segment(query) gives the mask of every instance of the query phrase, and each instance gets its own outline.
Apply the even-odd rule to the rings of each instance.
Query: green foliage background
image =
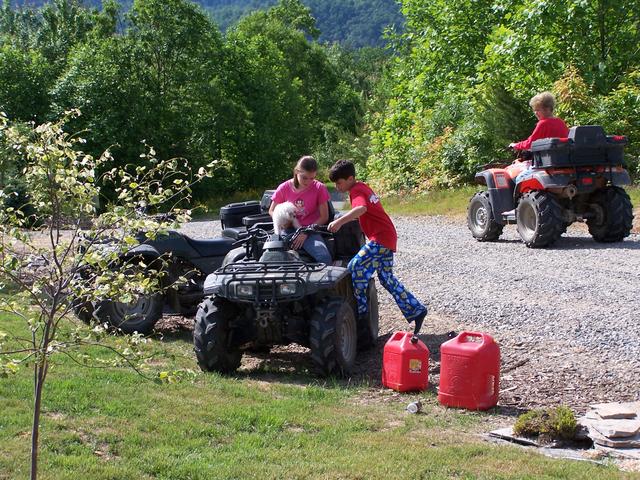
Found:
[[[404,21],[397,0],[303,0],[303,4],[309,7],[321,32],[319,37],[320,43],[337,42],[355,48],[368,46],[379,47],[386,44],[382,34],[387,27],[392,25],[400,29]],[[279,0],[193,0],[199,5],[213,18],[223,32],[238,23],[240,19],[257,10],[266,10],[276,5]],[[13,0],[13,4],[19,6],[25,5],[42,7],[48,0]],[[103,2],[99,0],[85,0],[84,5],[100,9]],[[131,6],[133,0],[118,0],[126,12]]]
[[[57,117],[70,108],[79,108],[84,114],[68,127],[77,131],[87,130],[87,151],[97,156],[108,147],[122,164],[136,160],[146,144],[153,145],[161,158],[186,157],[196,169],[218,159],[224,166],[212,178],[198,185],[194,195],[200,201],[238,191],[270,187],[286,178],[300,155],[318,153],[341,137],[351,138],[362,123],[364,109],[357,77],[341,65],[342,59],[339,46],[331,50],[313,40],[320,35],[309,9],[297,0],[283,0],[268,10],[257,11],[245,17],[223,36],[214,22],[198,4],[184,0],[135,0],[125,14],[116,0],[105,0],[101,9],[88,8],[76,0],[53,0],[39,9],[15,9],[5,0],[0,16],[0,108],[16,122],[43,122]],[[17,171],[6,166],[2,172]]]
[[[367,170],[381,189],[395,191],[422,190],[426,187],[455,185],[470,179],[480,165],[508,155],[503,149],[508,143],[527,137],[535,125],[535,119],[528,108],[529,97],[543,90],[555,91],[559,101],[557,112],[570,124],[602,124],[608,132],[627,135],[631,141],[626,160],[636,173],[640,151],[640,124],[636,113],[640,107],[639,67],[640,13],[637,3],[614,0],[502,0],[497,2],[481,0],[402,0],[403,12],[406,17],[406,32],[397,39],[399,50],[382,93],[386,97],[385,107],[371,115],[371,152]]]
[[[325,27],[314,15],[327,21],[345,44],[358,45],[347,36],[360,36],[357,23],[364,15],[372,25],[389,15],[389,2],[289,0],[255,2],[248,0],[199,2],[206,7],[237,12],[239,21],[223,31],[202,6],[186,0],[103,1],[99,10],[77,0],[53,0],[38,8],[14,8],[5,0],[0,13],[0,107],[15,122],[52,120],[69,108],[80,108],[84,114],[70,127],[87,132],[89,154],[99,155],[108,146],[122,162],[133,162],[143,150],[142,141],[155,146],[160,157],[187,157],[196,168],[218,159],[225,166],[193,192],[198,201],[276,185],[289,176],[292,165],[302,154],[315,154],[324,168],[340,157],[357,161],[359,174],[384,193],[403,193],[455,186],[469,182],[481,164],[510,157],[505,145],[528,136],[536,122],[528,106],[529,97],[544,90],[554,91],[559,101],[557,113],[570,124],[602,124],[609,133],[629,136],[626,160],[631,171],[637,177],[640,144],[640,11],[636,3],[619,0],[401,0],[403,31],[387,37],[388,49],[321,43]],[[19,170],[8,146],[2,144],[1,181],[5,182]]]

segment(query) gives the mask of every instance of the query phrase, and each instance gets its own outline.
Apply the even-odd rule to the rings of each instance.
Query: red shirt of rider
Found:
[[[557,117],[548,117],[546,118],[541,118],[536,125],[530,137],[513,145],[513,148],[517,150],[529,150],[533,141],[545,138],[562,138],[568,136],[569,130],[564,121]]]
[[[358,219],[363,232],[370,241],[373,241],[395,252],[397,245],[397,233],[395,227],[383,208],[379,198],[367,184],[358,181],[349,189],[350,200],[352,208],[359,206],[365,206],[367,210]]]

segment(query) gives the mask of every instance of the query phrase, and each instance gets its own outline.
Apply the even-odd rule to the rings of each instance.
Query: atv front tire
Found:
[[[357,347],[357,329],[355,316],[352,308],[346,299],[338,297],[328,297],[315,307],[310,326],[310,343],[312,360],[320,375],[326,376],[335,372],[344,376],[350,372],[355,362]]]
[[[488,192],[482,191],[476,193],[470,200],[467,212],[467,225],[471,232],[473,237],[480,241],[494,241],[498,239],[502,233],[504,226],[496,222],[493,214],[493,210],[490,201]]]
[[[237,346],[230,345],[230,322],[234,317],[236,313],[235,307],[225,299],[217,298],[206,298],[199,306],[196,316],[193,335],[194,347],[198,364],[203,371],[215,371],[221,373],[228,373],[233,372],[240,366],[242,353]]]
[[[633,208],[629,196],[623,188],[613,186],[598,191],[593,194],[591,198],[591,203],[595,206],[596,217],[587,219],[587,224],[589,232],[596,242],[615,242],[622,241],[625,237],[629,236],[632,228],[633,218]]]
[[[375,281],[371,278],[367,290],[367,299],[368,311],[366,315],[357,319],[357,349],[361,351],[369,349],[375,346],[377,342],[379,331],[379,310],[377,292]]]
[[[557,241],[566,230],[561,208],[559,204],[551,193],[540,191],[531,191],[524,194],[519,201],[516,214],[517,220],[517,229],[520,236],[525,245],[530,248],[538,248],[550,246]]]
[[[144,334],[150,333],[155,325],[162,315],[164,302],[164,298],[162,294],[156,294],[147,296],[141,296],[131,303],[125,303],[108,300],[103,300],[97,303],[94,314],[99,323],[106,323],[126,334],[130,334],[136,332]]]

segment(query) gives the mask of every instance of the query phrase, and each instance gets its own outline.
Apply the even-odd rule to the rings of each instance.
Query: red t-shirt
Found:
[[[372,190],[369,186],[362,182],[358,181],[352,187],[349,191],[351,207],[364,206],[368,209],[364,214],[359,217],[360,226],[368,239],[377,243],[395,252],[397,244],[397,232],[390,218],[384,210],[377,195]]]
[[[539,120],[529,138],[515,144],[513,148],[519,150],[529,150],[531,147],[531,143],[535,140],[546,138],[562,138],[568,136],[569,130],[564,121],[557,117],[552,117],[550,118],[543,118]]]

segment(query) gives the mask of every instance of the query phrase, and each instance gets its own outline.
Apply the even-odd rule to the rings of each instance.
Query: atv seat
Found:
[[[239,240],[243,238],[247,235],[247,227],[227,227],[222,230],[222,236],[228,238],[235,240],[233,241]]]
[[[234,241],[232,238],[228,237],[217,238],[213,239],[197,240],[184,235],[184,237],[191,246],[203,257],[224,256],[229,252]]]

